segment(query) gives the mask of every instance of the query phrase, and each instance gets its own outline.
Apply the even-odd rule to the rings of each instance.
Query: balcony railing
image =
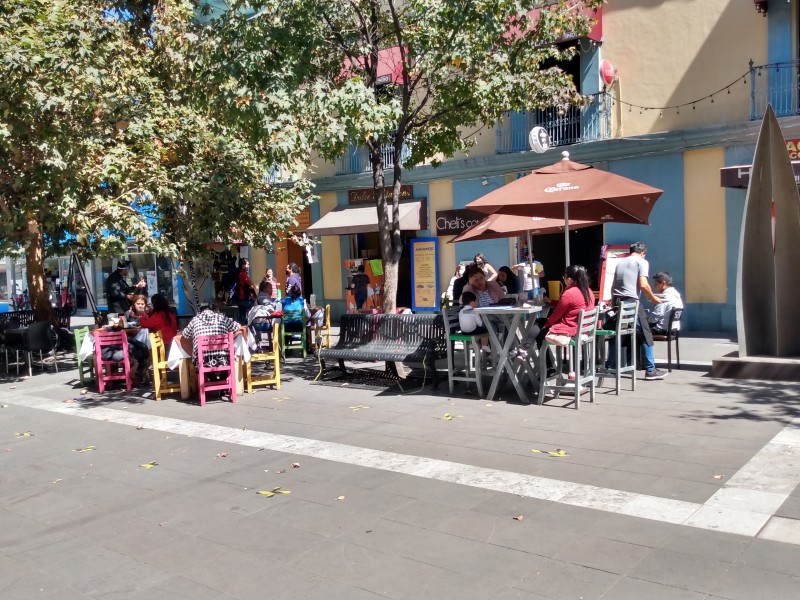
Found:
[[[764,116],[767,105],[771,104],[777,116],[786,116],[800,114],[800,107],[798,102],[800,85],[800,61],[789,61],[758,66],[751,66],[749,75],[751,94],[751,107],[750,116],[752,120],[760,119]]]
[[[354,174],[366,172],[370,172],[372,168],[368,151],[365,147],[351,145],[347,153],[339,158],[336,163],[336,175]],[[384,167],[386,170],[394,168],[394,147],[389,144],[384,144],[382,148]],[[401,164],[410,154],[410,149],[404,145],[401,152]]]
[[[606,93],[598,93],[590,97],[592,101],[583,107],[571,107],[562,113],[557,108],[537,109],[504,113],[497,124],[497,142],[496,151],[498,154],[528,151],[528,134],[533,127],[542,126],[549,132],[552,146],[563,146],[582,142],[611,138],[612,96]]]

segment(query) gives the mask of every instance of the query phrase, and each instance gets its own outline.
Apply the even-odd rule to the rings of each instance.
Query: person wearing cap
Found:
[[[110,313],[116,313],[122,315],[128,311],[131,305],[131,299],[135,293],[142,293],[145,288],[146,284],[143,279],[134,286],[129,285],[126,278],[128,274],[130,266],[130,261],[124,260],[119,260],[116,271],[109,276],[105,285],[106,297]]]

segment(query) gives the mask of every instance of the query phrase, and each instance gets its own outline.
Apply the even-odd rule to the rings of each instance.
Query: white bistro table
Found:
[[[518,366],[510,352],[526,340],[542,308],[538,306],[512,306],[491,306],[475,308],[475,312],[481,316],[487,328],[493,355],[495,356],[496,363],[492,381],[486,400],[493,400],[503,372],[507,372],[510,380],[522,402],[527,404],[529,400],[522,385],[521,375],[527,375],[535,385],[537,379],[537,374],[535,370],[535,361],[524,360]]]
[[[180,344],[179,339],[176,338],[171,342],[167,358],[167,367],[171,370],[179,369],[179,376],[182,399],[190,399],[192,392],[192,385],[189,367],[191,360],[191,354],[187,353]],[[244,394],[243,363],[249,362],[251,358],[250,350],[242,335],[237,335],[234,339],[234,353],[236,358],[235,373],[237,394]]]

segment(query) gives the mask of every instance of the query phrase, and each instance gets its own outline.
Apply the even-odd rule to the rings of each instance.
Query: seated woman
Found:
[[[309,309],[308,305],[302,296],[299,286],[293,285],[290,289],[288,297],[282,299],[281,302],[284,314],[283,321],[283,326],[285,331],[294,332],[302,332],[303,327],[314,327],[315,339],[319,338],[324,318],[324,307],[314,307],[313,311]],[[309,345],[313,348],[312,339],[311,335],[308,335]],[[299,312],[301,316],[298,320],[296,315]],[[290,312],[296,313],[293,315],[286,315]]]
[[[169,347],[173,339],[177,333],[177,318],[164,295],[160,294],[154,294],[151,299],[152,303],[152,309],[146,314],[139,318],[139,324],[153,332],[161,331],[165,346]]]
[[[524,343],[517,350],[518,358],[526,359],[533,342],[540,348],[547,334],[553,334],[572,337],[577,333],[579,315],[580,311],[593,309],[595,304],[593,293],[589,287],[589,279],[585,268],[578,265],[570,265],[566,269],[563,279],[565,288],[552,313],[547,319],[538,319]],[[548,356],[548,367],[550,364],[550,357]]]
[[[474,293],[478,300],[478,306],[488,306],[497,302],[505,296],[499,284],[495,281],[487,281],[485,274],[481,267],[476,264],[471,264],[467,270],[468,284],[464,286],[462,294],[468,291]],[[460,303],[464,304],[463,299]]]
[[[519,282],[518,278],[511,270],[508,266],[502,266],[498,271],[497,281],[501,287],[506,287],[506,294],[515,294],[519,293]]]
[[[140,318],[147,315],[147,298],[143,295],[134,295],[129,309],[125,312],[124,316],[127,327],[138,327],[139,325]]]
[[[257,304],[250,309],[247,315],[247,324],[251,327],[255,333],[257,341],[264,343],[268,351],[272,351],[272,337],[270,334],[273,329],[272,315],[282,309],[281,303],[272,300],[273,286],[267,279],[263,279],[259,286],[259,292],[257,298]]]

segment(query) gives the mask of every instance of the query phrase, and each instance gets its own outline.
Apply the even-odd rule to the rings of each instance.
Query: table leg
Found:
[[[190,359],[181,359],[179,366],[180,393],[181,399],[185,400],[190,398],[191,394]]]
[[[236,358],[235,367],[236,389],[237,396],[240,396],[244,394],[244,362],[242,358],[237,356]]]

